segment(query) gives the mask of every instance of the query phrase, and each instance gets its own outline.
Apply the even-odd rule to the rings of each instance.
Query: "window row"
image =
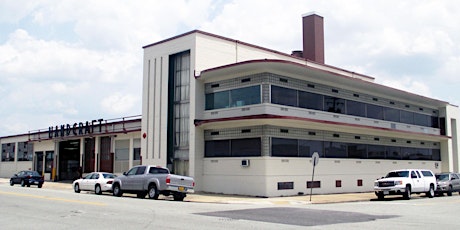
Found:
[[[314,93],[272,85],[271,88],[271,103],[276,104],[296,107],[330,112],[368,118],[428,127],[439,128],[439,117],[400,109],[377,105]],[[205,109],[209,110],[236,107],[261,103],[261,86],[253,86],[229,90],[206,94],[206,100]]]
[[[32,143],[24,142],[19,142],[18,145],[17,157],[17,161],[32,161],[33,159],[33,145]],[[15,143],[5,143],[7,144],[2,144],[1,149],[2,150],[1,155],[1,161],[15,161]]]
[[[311,157],[314,152],[318,152],[321,157],[330,158],[376,159],[414,160],[426,160],[441,161],[440,149],[435,149],[406,147],[377,145],[353,143],[349,143],[326,141],[306,140],[282,138],[277,138],[273,137],[270,144],[271,148],[270,152],[272,157]],[[261,143],[261,138],[250,138],[246,139],[214,140],[205,142],[205,157],[245,157],[262,156]]]
[[[361,102],[350,100],[308,92],[293,89],[272,85],[271,88],[271,103],[309,109],[318,110],[349,115],[389,121],[435,128],[439,128],[439,124],[438,117],[399,109],[382,106]]]

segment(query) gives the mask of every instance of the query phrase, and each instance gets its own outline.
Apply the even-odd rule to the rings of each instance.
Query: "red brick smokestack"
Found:
[[[324,59],[324,37],[323,18],[314,12],[302,15],[303,20],[303,56],[305,59],[317,62],[323,64],[325,63]]]

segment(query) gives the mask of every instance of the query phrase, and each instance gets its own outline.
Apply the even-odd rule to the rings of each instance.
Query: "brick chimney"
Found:
[[[303,56],[305,59],[317,62],[323,64],[325,63],[324,59],[324,34],[323,21],[323,17],[318,15],[314,12],[313,12],[302,15],[303,27]]]

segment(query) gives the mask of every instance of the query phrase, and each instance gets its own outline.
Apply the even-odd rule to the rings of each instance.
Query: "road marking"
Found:
[[[25,194],[10,192],[6,192],[0,191],[0,194],[11,195],[13,196],[28,197],[40,199],[44,199],[49,200],[66,202],[73,203],[85,204],[99,206],[105,206],[108,204],[99,202],[93,202],[76,200],[61,198],[56,197],[38,196],[40,195]]]

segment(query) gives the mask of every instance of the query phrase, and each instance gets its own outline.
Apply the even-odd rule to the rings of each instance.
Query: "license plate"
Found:
[[[177,189],[180,191],[184,191],[185,189],[185,188],[181,186]]]
[[[389,193],[389,191],[384,191],[384,195],[388,195]]]

